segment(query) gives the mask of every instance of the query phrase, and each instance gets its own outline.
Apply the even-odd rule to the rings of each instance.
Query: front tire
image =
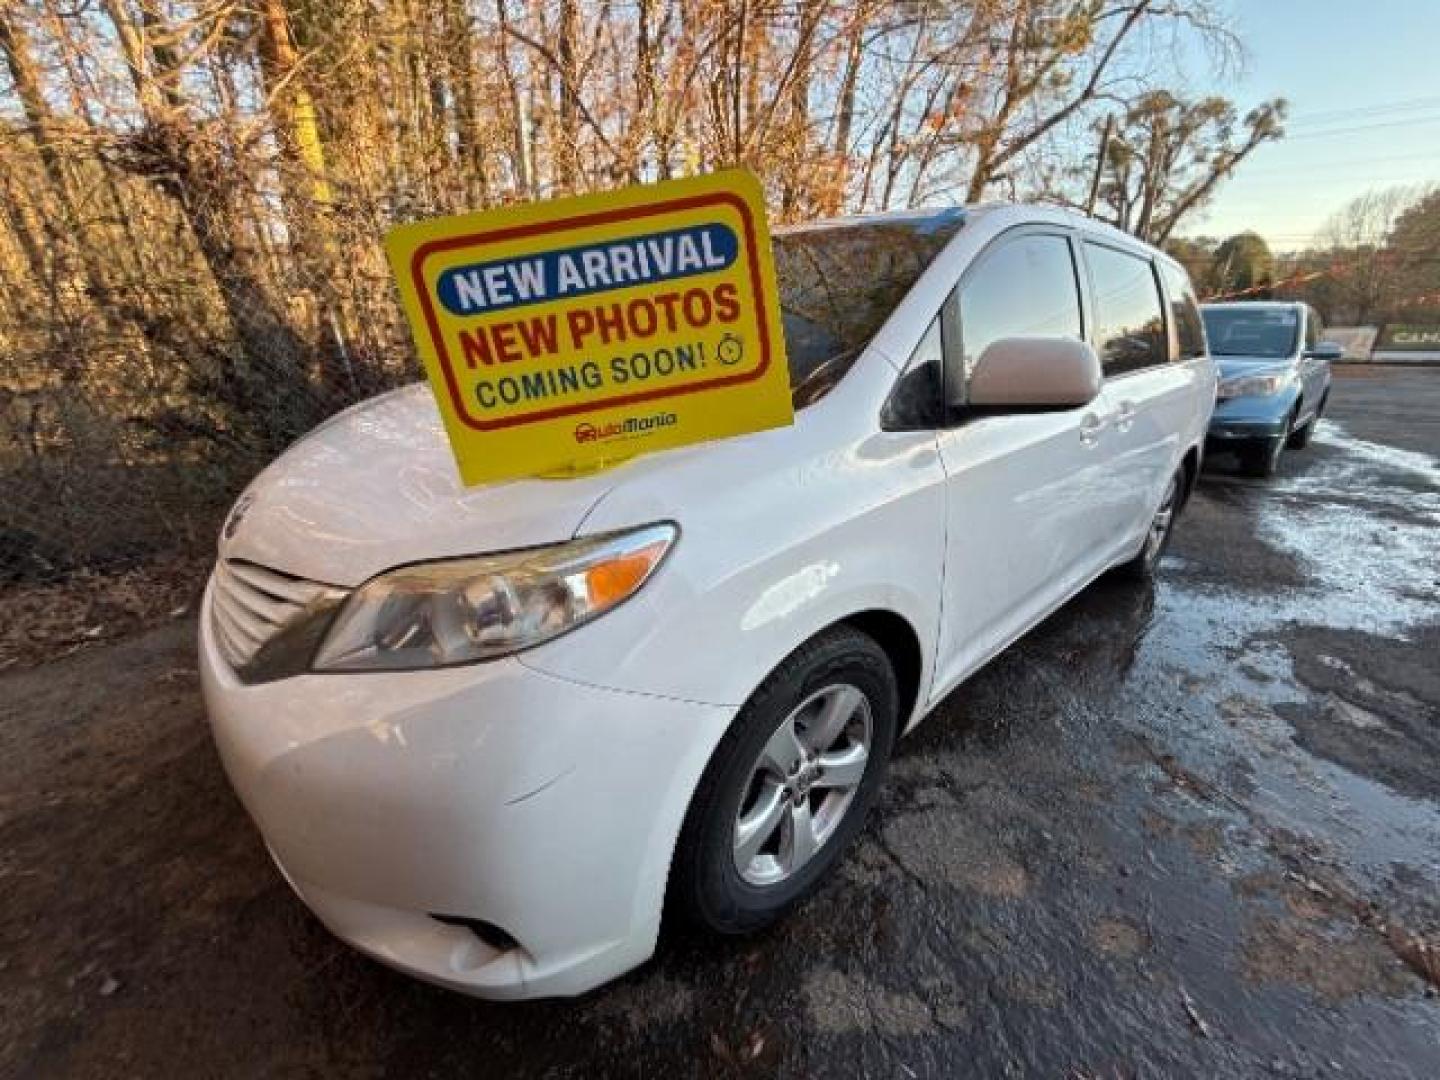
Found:
[[[1287,434],[1263,440],[1258,440],[1243,449],[1240,456],[1242,468],[1246,475],[1262,478],[1273,477],[1278,470],[1281,456],[1289,438]]]
[[[1313,415],[1304,425],[1292,431],[1287,442],[1288,446],[1293,449],[1302,449],[1308,445],[1314,432],[1315,427],[1322,415],[1328,399],[1328,392],[1322,398]]]
[[[887,655],[870,636],[842,625],[820,634],[788,657],[752,695],[717,748],[696,791],[677,845],[671,896],[680,913],[696,924],[722,934],[747,934],[775,921],[812,891],[841,856],[861,828],[883,778],[898,725],[898,689]]]

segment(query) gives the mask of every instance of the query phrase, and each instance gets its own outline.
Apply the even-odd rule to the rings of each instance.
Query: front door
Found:
[[[1083,409],[970,418],[941,433],[938,444],[947,476],[947,553],[933,695],[942,695],[1096,573],[1096,543],[1105,530],[1094,520],[1094,505],[1109,477],[1109,404],[1103,396]],[[1084,337],[1076,261],[1071,238],[1065,231],[1036,228],[1007,233],[977,259],[952,297],[945,352],[951,379],[965,379],[987,345],[1001,338],[1020,336]]]
[[[1323,327],[1318,313],[1307,306],[1304,313],[1306,327],[1299,363],[1302,399],[1301,414],[1297,419],[1297,428],[1315,417],[1328,387],[1329,363],[1313,355],[1313,351],[1320,342]]]

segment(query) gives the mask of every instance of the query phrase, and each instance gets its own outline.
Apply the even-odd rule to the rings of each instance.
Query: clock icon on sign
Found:
[[[738,336],[727,332],[717,345],[717,355],[720,362],[726,366],[732,366],[737,363],[743,358],[744,352],[743,342]]]

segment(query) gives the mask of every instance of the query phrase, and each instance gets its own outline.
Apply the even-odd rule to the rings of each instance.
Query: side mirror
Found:
[[[1011,337],[997,340],[986,347],[977,361],[969,382],[967,405],[974,408],[1002,411],[1057,411],[1081,407],[1091,402],[1100,392],[1103,377],[1100,362],[1093,348],[1087,343],[1071,338],[1033,337]]]
[[[1321,341],[1306,351],[1305,355],[1310,358],[1332,362],[1340,361],[1344,354],[1343,348],[1339,343],[1331,341]]]

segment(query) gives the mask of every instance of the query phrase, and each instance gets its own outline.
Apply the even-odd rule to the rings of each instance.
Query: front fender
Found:
[[[709,582],[703,563],[734,542],[686,529],[672,559],[638,597],[600,620],[521,656],[522,662],[543,672],[588,684],[717,705],[740,706],[783,658],[821,630],[862,611],[883,610],[905,618],[921,642],[922,686],[928,683],[938,620],[944,533],[937,507],[935,513],[923,515],[932,525],[905,529],[892,513],[876,512],[791,546]],[[910,543],[896,542],[910,534]]]
[[[665,492],[622,490],[603,502],[587,527],[600,531],[672,514],[680,522],[681,536],[664,566],[635,598],[595,622],[522,655],[523,662],[548,673],[590,684],[717,705],[740,706],[785,656],[818,631],[857,612],[879,609],[904,617],[919,637],[927,686],[938,622],[945,545],[944,478],[932,434],[879,432],[843,453],[822,455],[788,467],[749,473],[746,482],[725,484],[691,476],[667,482]]]
[[[1266,437],[1284,434],[1288,420],[1300,400],[1301,390],[1297,385],[1290,385],[1278,394],[1261,397],[1243,397],[1217,402],[1210,421],[1209,434],[1213,436],[1225,436]]]

